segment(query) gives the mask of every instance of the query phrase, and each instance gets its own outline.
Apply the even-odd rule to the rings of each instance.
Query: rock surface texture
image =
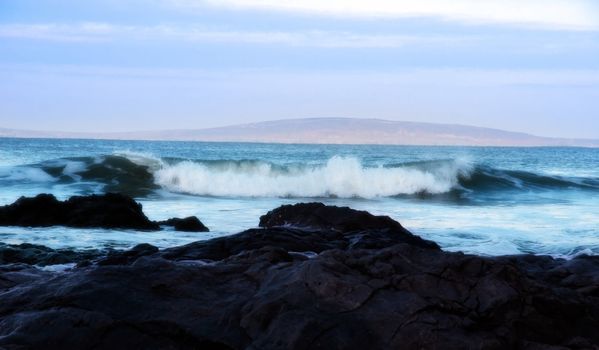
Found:
[[[348,209],[311,204],[280,207],[262,218],[260,228],[225,237],[159,251],[150,245],[140,245],[130,251],[112,253],[65,272],[44,271],[14,260],[0,268],[0,348],[13,349],[517,349],[594,349],[599,342],[599,257],[580,257],[569,261],[528,255],[488,258],[441,251],[434,243],[417,238],[390,219]]]
[[[174,218],[163,221],[158,222],[159,225],[172,226],[176,231],[193,232],[208,232],[209,230],[196,216],[190,216],[192,217],[180,218]]]
[[[78,251],[67,249],[53,249],[40,245],[26,243],[13,245],[9,244],[0,243],[0,265],[14,263],[23,263],[33,265],[44,266],[60,264],[79,263],[83,261],[92,260],[97,258],[107,253],[97,250],[92,250]]]
[[[19,226],[40,227],[57,225],[81,228],[89,228],[159,230],[161,224],[172,226],[177,230],[200,232],[209,230],[195,217],[190,217],[183,219],[172,219],[159,223],[149,220],[143,212],[141,205],[128,196],[112,193],[101,195],[75,196],[65,201],[60,201],[50,194],[41,194],[32,198],[22,197],[12,204],[0,207],[0,226]]]

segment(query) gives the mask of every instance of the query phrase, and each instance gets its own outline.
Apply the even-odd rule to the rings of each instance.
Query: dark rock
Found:
[[[287,228],[274,228],[272,229],[251,229],[234,235],[216,238],[206,241],[200,241],[177,247],[165,249],[161,253],[164,258],[178,260],[194,260],[199,259],[222,260],[242,252],[261,248],[267,246],[275,246],[291,252],[314,252],[319,253],[325,250],[337,248],[345,249],[350,242],[337,232],[327,231],[318,232]]]
[[[383,230],[394,233],[400,237],[402,241],[407,243],[435,249],[440,249],[436,243],[424,240],[421,238],[412,234],[399,223],[387,216],[376,216],[364,211],[355,210],[348,207],[327,206],[322,203],[299,203],[292,205],[284,205],[271,211],[260,217],[259,226],[268,228],[277,227],[287,227],[306,228],[316,230],[327,230],[338,231],[343,233],[363,231]]]
[[[22,197],[17,200],[13,204],[0,207],[0,225],[7,226],[50,226],[55,225],[60,221],[65,221],[64,216],[63,203],[58,201],[52,194],[40,194],[33,198]]]
[[[202,345],[238,349],[386,349],[477,348],[492,349],[519,348],[592,348],[599,343],[599,299],[571,281],[577,276],[596,287],[599,273],[599,259],[580,258],[569,261],[529,257],[486,258],[421,248],[405,244],[397,244],[384,249],[327,249],[312,258],[301,258],[269,241],[265,245],[216,259],[212,253],[194,256],[194,261],[173,255],[169,260],[161,252],[140,257],[131,262],[119,265],[92,266],[61,274],[39,274],[29,282],[22,282],[2,292],[0,308],[0,347],[42,348],[48,344],[64,349],[119,347],[124,344],[137,348],[193,348]],[[540,273],[549,262],[552,272],[564,268],[568,273]],[[270,235],[286,235],[295,231],[275,230]],[[248,244],[260,238],[247,234]],[[295,239],[288,236],[286,246]],[[222,246],[223,242],[207,243]],[[0,269],[0,279],[6,274]]]
[[[131,198],[123,195],[110,193],[104,195],[72,197],[65,202],[65,210],[67,214],[67,220],[65,226],[80,227],[124,228],[148,230],[155,230],[159,228],[157,224],[149,220],[142,211],[142,205]]]
[[[103,254],[100,250],[87,250],[79,251],[68,249],[52,249],[44,246],[24,243],[25,244],[11,245],[0,243],[0,264],[22,263],[26,264],[43,266],[59,264],[78,263],[87,260],[96,258]]]
[[[161,225],[173,226],[178,231],[205,232],[209,230],[194,216],[182,219],[174,218],[157,223],[148,219],[142,210],[142,205],[128,196],[112,193],[101,195],[75,196],[65,201],[60,201],[50,194],[41,194],[31,198],[22,197],[12,204],[0,207],[0,226],[18,226],[37,227],[54,226],[58,225],[81,228],[112,228],[147,230],[159,230]]]
[[[195,216],[191,216],[186,218],[172,218],[168,220],[158,222],[159,225],[173,226],[176,231],[193,232],[207,232],[210,230]]]
[[[347,233],[343,233],[336,231],[326,231],[306,230],[284,227],[276,227],[267,229],[252,229],[233,235],[216,238],[206,241],[200,241],[177,247],[165,249],[161,253],[166,259],[186,260],[200,259],[221,260],[248,250],[258,249],[267,246],[274,246],[279,247],[289,252],[306,252],[317,253],[333,249],[382,249],[396,244],[413,242],[410,240],[406,240],[406,236],[390,229],[358,231]],[[427,244],[420,245],[420,241],[427,242],[415,236],[414,245],[429,248]]]
[[[259,227],[267,227],[288,226],[321,230],[331,230],[344,232],[373,229],[390,229],[405,230],[399,223],[387,216],[375,216],[365,211],[359,211],[347,207],[327,206],[322,203],[313,202],[315,203],[300,203],[292,205],[284,205],[277,208],[260,217]]]
[[[139,244],[129,250],[121,251],[112,251],[105,257],[97,261],[97,265],[122,265],[129,264],[135,262],[139,258],[143,256],[151,255],[159,251],[158,248],[149,244]]]
[[[599,347],[599,257],[579,257],[570,261],[529,255],[492,258],[445,252],[406,242],[394,226],[345,231],[328,228],[320,230],[276,227],[250,230],[231,236],[159,251],[148,245],[141,245],[127,252],[113,253],[111,263],[98,261],[86,267],[61,273],[42,271],[21,264],[0,266],[0,348],[59,349],[95,348],[100,349],[140,348],[147,349],[555,349],[591,349]]]
[[[65,201],[59,201],[51,194],[41,194],[32,198],[22,197],[12,204],[0,208],[0,225],[7,226],[49,226],[58,225],[74,227],[111,228],[117,228],[151,230],[155,230],[159,228],[157,224],[149,220],[142,211],[142,206],[129,197],[118,194],[109,193],[104,195],[75,196]]]
[[[50,278],[54,275],[49,272],[43,271],[37,268],[27,264],[8,264],[6,265],[0,265],[0,294],[5,290],[11,289],[18,285],[26,285],[34,283],[43,278]],[[0,328],[1,326],[1,319],[0,321]],[[0,349],[2,349],[1,345]]]

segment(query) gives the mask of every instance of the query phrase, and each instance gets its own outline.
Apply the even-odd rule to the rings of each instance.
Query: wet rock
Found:
[[[75,196],[65,201],[60,201],[50,194],[41,194],[31,198],[22,197],[12,204],[0,207],[0,226],[22,226],[31,227],[62,226],[81,228],[91,228],[153,230],[159,230],[161,225],[167,225],[172,226],[179,231],[204,232],[208,230],[196,216],[181,219],[174,218],[158,223],[148,219],[142,210],[142,205],[131,198],[122,194],[108,193],[103,195]]]
[[[44,266],[50,265],[74,263],[96,258],[104,253],[97,250],[82,250],[78,251],[69,249],[52,249],[44,246],[24,243],[25,244],[11,245],[0,243],[0,264],[24,263],[24,264]]]
[[[394,228],[398,230],[405,230],[399,223],[386,216],[375,216],[365,211],[359,211],[347,207],[327,206],[322,203],[313,202],[315,203],[300,203],[292,205],[284,205],[277,208],[260,217],[259,227],[293,226],[291,227],[308,228],[322,230],[333,230],[343,232],[372,229],[381,229]]]
[[[327,231],[307,231],[289,228],[273,228],[271,229],[252,229],[230,236],[215,238],[210,240],[195,242],[182,246],[165,249],[160,253],[164,258],[176,260],[190,260],[199,259],[222,260],[245,251],[249,251],[268,246],[275,246],[291,252],[314,252],[318,253],[329,249],[340,248],[344,249],[351,243],[337,232]]]
[[[134,262],[139,258],[143,256],[151,255],[158,252],[158,248],[152,245],[148,244],[139,244],[129,250],[121,251],[113,251],[109,252],[106,256],[96,261],[97,265],[121,265],[130,264]]]
[[[155,230],[159,228],[157,224],[149,220],[142,211],[142,206],[129,197],[118,194],[109,193],[104,195],[75,196],[65,201],[59,201],[51,194],[41,194],[32,198],[22,197],[12,204],[0,208],[0,225],[7,226],[50,226],[59,225],[72,227],[105,228],[116,228],[150,230]]]
[[[317,230],[283,227],[253,229],[234,235],[159,251],[150,245],[141,245],[127,252],[113,253],[111,262],[97,260],[86,267],[59,273],[35,270],[22,264],[0,266],[0,348],[59,349],[97,348],[102,349],[136,348],[155,349],[560,349],[594,349],[599,345],[599,257],[579,257],[570,261],[529,255],[490,258],[443,251],[406,242],[393,226],[344,231],[328,227]]]
[[[186,218],[174,218],[167,220],[158,222],[159,225],[172,226],[176,231],[193,232],[207,232],[210,230],[195,216],[191,216]]]
[[[376,216],[364,211],[355,210],[348,207],[327,206],[322,203],[300,203],[292,205],[284,205],[271,211],[260,217],[259,227],[293,227],[317,230],[330,230],[345,233],[353,232],[374,231],[384,230],[388,232],[396,234],[402,241],[411,244],[434,249],[440,249],[436,243],[424,240],[421,238],[412,234],[399,223],[387,216]]]
[[[171,254],[170,259],[160,252],[146,255],[115,265],[95,265],[61,274],[35,276],[34,283],[22,282],[2,292],[0,308],[0,346],[19,346],[38,349],[50,343],[63,349],[118,347],[124,343],[139,348],[193,348],[201,344],[232,349],[393,349],[476,348],[494,349],[517,348],[592,348],[599,343],[599,305],[597,297],[579,290],[579,286],[569,284],[572,275],[582,275],[588,281],[595,281],[599,270],[582,257],[572,261],[552,260],[553,270],[563,268],[571,272],[560,277],[527,267],[535,265],[534,259],[518,257],[493,259],[421,248],[401,243],[384,249],[326,249],[311,259],[300,258],[270,241],[265,245],[216,259],[212,253],[194,255],[195,261]],[[274,231],[270,234],[286,235],[287,231]]]
[[[0,265],[0,295],[4,290],[8,290],[22,284],[26,285],[34,283],[41,279],[46,279],[52,277],[53,273],[44,271],[27,264],[18,264],[14,263],[12,264]]]

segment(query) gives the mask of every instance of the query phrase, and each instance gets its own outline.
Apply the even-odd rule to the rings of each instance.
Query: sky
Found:
[[[279,119],[318,117],[352,117],[475,125],[556,137],[599,138],[599,2],[595,0],[310,0],[299,1],[279,0],[0,0],[0,128],[65,131],[124,131],[174,129],[195,129]]]

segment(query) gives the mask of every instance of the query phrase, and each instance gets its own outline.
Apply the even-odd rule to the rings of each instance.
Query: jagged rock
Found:
[[[35,282],[43,277],[46,278],[50,278],[54,275],[50,272],[43,271],[37,268],[27,264],[20,264],[5,264],[0,265],[0,295],[4,290],[8,290],[18,285],[23,284],[27,285]],[[0,316],[0,328],[2,323]]]
[[[599,259],[581,258],[570,261],[526,257],[484,258],[399,244],[383,249],[329,249],[312,258],[294,254],[269,242],[267,246],[247,250],[215,260],[213,255],[197,255],[194,260],[167,259],[160,253],[138,257],[117,265],[92,266],[61,274],[36,276],[35,283],[21,283],[0,293],[0,346],[23,346],[27,348],[43,348],[49,344],[65,349],[119,347],[123,344],[141,348],[193,348],[203,344],[241,349],[393,349],[482,348],[489,349],[566,347],[591,348],[599,343],[599,305],[597,296],[588,287],[597,287]],[[571,283],[574,275],[590,283],[585,290]],[[271,234],[285,235],[287,231],[276,231]],[[555,273],[563,268],[567,273]]]
[[[52,249],[44,246],[24,243],[25,244],[11,245],[0,243],[0,264],[22,263],[42,266],[59,264],[76,263],[87,260],[96,258],[103,253],[96,250],[91,250],[77,251],[69,249]]]
[[[172,226],[176,231],[193,232],[207,232],[210,230],[195,216],[191,216],[186,218],[174,218],[163,221],[158,222],[159,225]]]
[[[412,234],[399,223],[387,216],[376,216],[364,211],[355,210],[348,207],[327,206],[322,203],[299,203],[292,205],[284,205],[271,211],[260,217],[259,226],[268,228],[275,227],[289,227],[306,228],[316,230],[330,230],[345,233],[351,232],[385,230],[391,233],[397,234],[404,242],[434,249],[440,249],[436,243],[424,240],[419,237]]]
[[[159,224],[174,226],[175,230],[183,231],[204,232],[209,230],[195,216],[182,219],[174,218],[158,223],[148,219],[142,210],[142,205],[131,198],[122,194],[109,193],[102,195],[74,196],[65,201],[60,201],[50,194],[41,194],[31,198],[22,197],[12,204],[0,207],[0,226],[17,226],[40,227],[61,225],[70,227],[85,228],[112,228],[147,230],[160,230]]]
[[[158,248],[152,245],[146,243],[137,245],[130,250],[122,251],[114,251],[110,252],[103,258],[102,258],[95,262],[99,265],[125,265],[131,263],[135,261],[139,258],[143,256],[151,255],[159,251]]]
[[[32,198],[22,197],[12,204],[0,208],[0,225],[7,226],[51,226],[58,225],[74,227],[111,228],[121,228],[151,230],[159,229],[158,225],[147,218],[142,211],[142,206],[129,197],[118,194],[109,193],[104,195],[75,196],[65,201],[59,201],[51,194],[41,194]]]
[[[277,208],[260,217],[259,227],[293,226],[291,227],[308,228],[322,230],[333,230],[343,232],[372,229],[381,229],[394,228],[398,230],[405,230],[399,223],[387,216],[375,216],[365,211],[359,211],[347,207],[327,206],[322,203],[315,202],[311,203],[300,203],[292,205],[284,205]]]
[[[277,227],[250,230],[231,236],[159,251],[148,245],[112,255],[121,257],[108,264],[100,259],[87,266],[60,273],[52,273],[14,264],[0,267],[0,348],[52,349],[113,349],[128,348],[161,349],[564,349],[594,349],[599,345],[599,257],[580,257],[570,260],[531,256],[482,257],[441,251],[406,242],[395,228],[383,227],[345,232],[328,228],[322,230]]]

